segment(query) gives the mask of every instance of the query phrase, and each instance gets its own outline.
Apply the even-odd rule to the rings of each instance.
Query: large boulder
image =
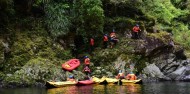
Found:
[[[152,64],[148,65],[148,66],[144,68],[143,72],[146,76],[147,74],[147,78],[156,78],[153,80],[170,80],[170,78],[169,78],[162,73],[158,67],[154,64]]]

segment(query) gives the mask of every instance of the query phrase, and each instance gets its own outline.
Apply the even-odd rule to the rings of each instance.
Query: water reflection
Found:
[[[105,85],[97,85],[79,86],[71,86],[60,88],[49,89],[41,88],[5,88],[7,89],[0,88],[0,94],[189,94],[190,92],[190,83],[188,82],[161,82],[157,83],[143,83],[142,85],[134,84],[129,84],[121,86],[117,85],[109,85],[103,86]]]
[[[131,84],[123,86],[113,85],[95,85],[79,86],[73,86],[58,88],[48,89],[47,93],[50,94],[137,94],[141,93],[141,85],[135,84]]]

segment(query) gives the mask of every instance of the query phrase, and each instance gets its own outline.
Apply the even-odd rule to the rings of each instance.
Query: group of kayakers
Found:
[[[108,47],[113,48],[114,44],[115,46],[119,40],[117,36],[116,37],[115,29],[113,29],[111,33],[109,34],[111,35],[105,34],[104,33],[103,42],[103,48],[107,48],[108,46],[109,43],[111,45]],[[132,31],[132,38],[135,39],[140,39],[140,34],[141,28],[140,30],[139,24],[136,24],[132,29],[133,33]],[[92,44],[92,40],[90,44],[91,46]],[[94,44],[94,39],[93,41],[93,46]]]
[[[117,76],[114,78],[121,79],[133,80],[137,80],[137,79],[136,75],[132,72],[131,72],[125,76],[125,75],[120,69],[119,72]]]
[[[112,48],[116,45],[119,40],[117,37],[116,32],[115,34],[115,29],[113,29],[111,33],[108,35],[109,34],[104,34],[103,39],[103,47],[104,49],[109,47]],[[84,56],[84,66],[83,71],[86,75],[87,77],[85,78],[90,78],[90,72],[91,74],[90,65],[90,58],[88,56]],[[137,78],[132,72],[130,73],[126,76],[123,75],[125,74],[121,72],[120,71],[116,77],[118,79],[125,79],[132,80],[136,80]],[[132,29],[133,33],[132,31],[132,38],[135,39],[139,39],[140,37],[139,33],[141,30],[138,24],[136,24]],[[90,54],[94,49],[94,42],[95,42],[93,37],[91,37],[89,42],[90,44],[89,43],[90,47]],[[68,78],[72,79],[75,77],[70,77]],[[75,52],[74,50],[73,52]]]
[[[108,44],[110,44],[110,48],[114,48],[112,47],[117,44],[118,40],[119,41],[117,37],[114,29],[113,30],[108,37],[108,34],[105,34],[103,38],[103,46],[104,44],[103,48],[107,48],[108,46]]]

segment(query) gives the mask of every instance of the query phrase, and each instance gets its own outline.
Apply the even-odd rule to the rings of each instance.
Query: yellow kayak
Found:
[[[106,78],[106,82],[111,85],[113,84],[117,84],[119,80],[120,79],[112,78]]]
[[[93,75],[92,80],[97,84],[105,84],[106,82],[104,81],[106,81],[105,77],[99,78],[98,78],[94,76]]]
[[[114,84],[118,84],[116,83],[120,80],[113,78],[108,78],[104,76],[102,78],[98,78],[93,76],[92,79],[95,83],[100,84],[111,84],[109,85]]]
[[[103,77],[101,78],[93,77],[92,79],[95,83],[100,84],[104,84],[115,85],[113,84],[123,85],[131,83],[132,84],[141,84],[142,82],[142,80],[140,79],[136,80],[132,80],[122,79],[122,80],[114,78]]]
[[[135,80],[130,80],[122,79],[121,81],[122,85],[129,84],[130,83],[137,84],[141,84],[142,82],[142,80],[141,79]]]
[[[49,88],[62,87],[67,86],[76,85],[78,83],[75,81],[62,81],[58,82],[52,81],[47,81],[46,83],[46,87]]]

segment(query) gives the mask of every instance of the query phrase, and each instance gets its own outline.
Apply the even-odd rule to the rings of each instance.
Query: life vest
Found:
[[[136,74],[128,74],[126,77],[126,79],[131,80],[136,80],[138,78],[134,75]]]
[[[118,76],[117,74],[116,79],[124,79],[124,73],[118,73]]]
[[[108,37],[106,36],[104,36],[104,41],[108,41]]]
[[[112,32],[110,35],[111,38],[115,38],[116,36],[115,32]]]
[[[125,75],[123,74],[125,73],[119,73],[118,76],[120,76],[120,77]]]
[[[92,45],[93,47],[94,43],[94,39],[92,37],[90,40],[90,45]]]
[[[140,30],[141,29],[137,26],[134,26],[133,28],[133,32],[139,32]]]
[[[75,81],[75,79],[68,79],[68,81]]]
[[[90,59],[89,58],[85,58],[84,63],[86,64],[84,65],[89,65],[90,63]]]

